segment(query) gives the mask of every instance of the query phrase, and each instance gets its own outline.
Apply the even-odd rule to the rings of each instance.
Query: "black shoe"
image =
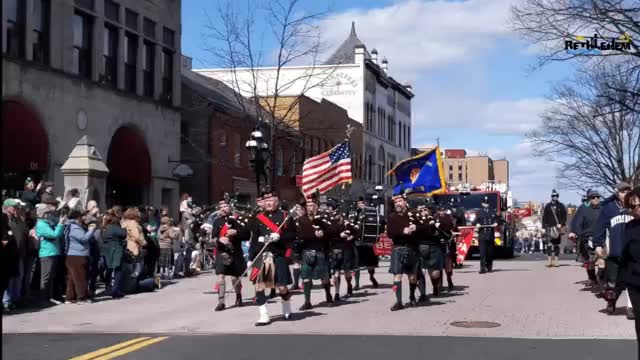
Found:
[[[489,273],[493,273],[493,271],[490,267],[487,271]]]
[[[359,284],[356,284],[353,289],[355,291],[361,290],[360,289],[360,288]]]
[[[479,271],[479,274],[486,274],[487,272],[487,271],[483,269]]]
[[[627,307],[626,311],[626,315],[628,320],[635,320],[635,315],[632,308]]]
[[[400,303],[396,303],[389,309],[392,311],[396,311],[404,309],[404,306]]]
[[[376,277],[371,276],[370,279],[373,288],[378,288],[379,286],[379,284],[375,278]]]
[[[410,307],[417,307],[418,305],[418,303],[416,299],[415,298],[411,298],[409,304]]]
[[[608,301],[607,308],[606,306],[606,311],[608,315],[614,315],[616,309],[616,305],[615,302],[611,301]]]
[[[448,287],[449,291],[453,291],[454,287],[454,285],[452,281],[452,279],[448,278],[447,281],[448,283]]]
[[[422,295],[418,298],[418,302],[423,303],[428,302],[429,300],[427,296],[426,295]]]
[[[276,292],[274,288],[270,293],[269,297],[270,299],[274,299],[276,296]]]
[[[335,294],[334,297],[334,302],[337,303],[341,301],[339,294]]]
[[[438,297],[440,294],[440,288],[441,287],[437,286],[433,289],[433,297]]]
[[[347,289],[347,297],[352,297],[353,295],[353,290],[352,286],[349,285]]]
[[[326,303],[330,306],[332,306],[334,303],[333,299],[330,294],[327,294],[326,297]]]
[[[225,310],[226,306],[224,303],[219,303],[215,309],[215,311],[221,311]]]
[[[238,295],[236,298],[235,305],[237,307],[241,307],[243,306],[242,297]]]
[[[307,302],[306,302],[298,309],[301,311],[303,311],[310,310],[312,307],[311,303]]]

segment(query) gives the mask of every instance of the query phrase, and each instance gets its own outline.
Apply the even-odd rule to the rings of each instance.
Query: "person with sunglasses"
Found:
[[[598,191],[589,189],[587,196],[589,202],[587,206],[581,206],[571,223],[572,232],[568,235],[572,239],[577,239],[577,245],[580,257],[586,269],[588,280],[585,288],[596,289],[598,284],[595,267],[593,248],[593,232],[601,210],[600,201],[600,195]]]
[[[631,192],[631,185],[622,181],[615,186],[615,193],[603,202],[601,211],[594,231],[593,240],[593,244],[597,256],[604,257],[604,248],[607,247],[607,256],[605,262],[605,290],[602,295],[607,302],[606,312],[612,316],[615,312],[617,300],[624,289],[617,284],[617,280],[622,252],[626,244],[626,239],[624,235],[625,229],[625,224],[633,218],[624,206],[624,200],[628,193]],[[632,304],[627,293],[627,317],[632,320],[633,317]]]
[[[546,247],[546,251],[548,258],[548,262],[547,267],[559,267],[558,257],[560,253],[560,246],[563,233],[566,226],[567,216],[567,211],[565,205],[559,201],[559,193],[554,189],[552,192],[551,197],[552,201],[546,204],[544,209],[542,223],[543,227],[546,231],[547,238]]]
[[[623,250],[620,265],[620,270],[622,286],[626,287],[632,306],[632,312],[634,313],[635,327],[638,345],[638,357],[640,360],[640,186],[628,192],[624,200],[624,206],[630,213],[633,219],[625,224],[624,232],[624,236],[626,244]]]

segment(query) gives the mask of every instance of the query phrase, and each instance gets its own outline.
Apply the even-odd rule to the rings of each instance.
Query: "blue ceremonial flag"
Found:
[[[440,148],[436,148],[400,162],[393,169],[389,171],[387,175],[395,174],[397,182],[397,184],[394,188],[394,195],[399,194],[410,188],[412,194],[428,196],[435,194],[446,192],[446,186]]]

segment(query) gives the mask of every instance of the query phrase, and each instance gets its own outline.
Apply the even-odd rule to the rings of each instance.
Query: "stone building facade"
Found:
[[[180,75],[181,1],[177,0],[8,0],[2,2],[3,138],[3,153],[4,183],[7,188],[20,189],[26,176],[56,181],[58,194],[62,194],[63,177],[60,168],[79,139],[86,135],[90,136],[109,168],[106,194],[89,193],[105,204],[169,206],[173,213],[177,212],[179,182],[173,171],[180,160]]]

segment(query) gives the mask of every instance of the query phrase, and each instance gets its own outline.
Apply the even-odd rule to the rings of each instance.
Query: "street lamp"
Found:
[[[266,157],[269,154],[268,145],[264,139],[263,135],[258,126],[252,132],[249,139],[245,145],[246,149],[250,151],[250,163],[254,170],[256,177],[257,196],[259,196],[260,190],[260,181],[261,175],[264,175],[266,182],[266,172],[265,168],[266,164]]]

